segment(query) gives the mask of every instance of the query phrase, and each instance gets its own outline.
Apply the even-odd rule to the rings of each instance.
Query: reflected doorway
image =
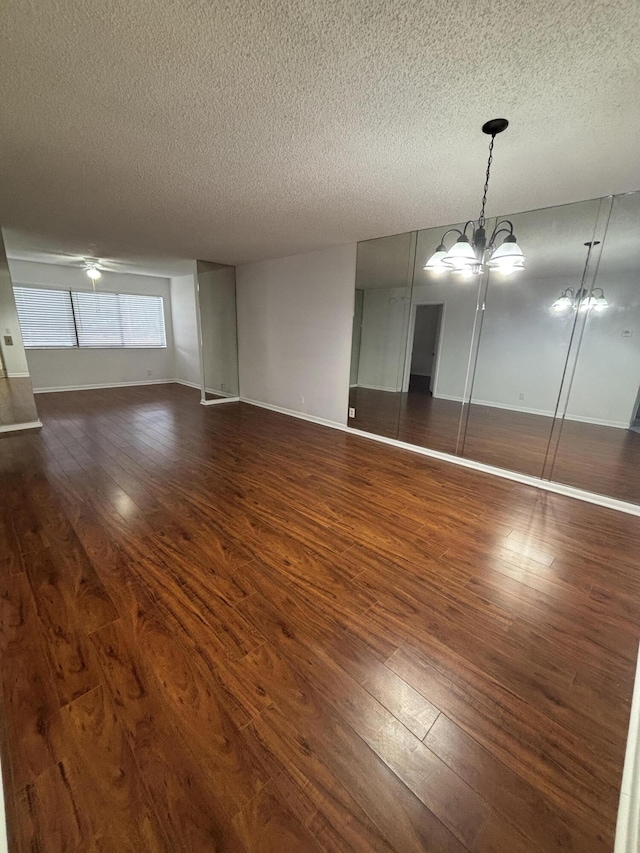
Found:
[[[403,384],[403,392],[411,394],[419,394],[432,397],[437,386],[437,377],[443,308],[443,303],[420,303],[413,306],[410,319],[409,334]]]

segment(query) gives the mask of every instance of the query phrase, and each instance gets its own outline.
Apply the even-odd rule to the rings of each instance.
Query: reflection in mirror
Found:
[[[198,303],[201,339],[202,392],[204,402],[222,401],[239,396],[235,277],[235,267],[199,261],[197,265],[198,287]]]
[[[549,310],[561,291],[570,287],[579,288],[584,275],[586,258],[584,244],[593,234],[599,207],[599,199],[587,202],[522,213],[510,217],[522,245],[526,247],[526,267],[506,276],[491,269],[483,302],[480,336],[464,433],[463,455],[484,463],[537,477],[542,477],[572,339],[573,316]]]
[[[565,315],[576,316],[579,350],[551,475],[553,480],[634,503],[640,503],[640,249],[640,192],[615,196],[606,233],[601,237],[600,258],[594,281],[587,282],[586,293],[566,293],[572,304],[548,312],[553,319],[562,322]]]
[[[418,233],[411,310],[408,325],[408,339],[403,379],[403,392],[398,437],[405,442],[452,454],[456,453],[473,334],[480,276],[467,277],[437,268],[424,268],[441,243],[443,232],[453,229],[464,229],[461,224],[444,228],[426,229]]]
[[[0,432],[6,432],[22,424],[33,424],[38,422],[38,418],[28,366],[20,329],[11,279],[2,237],[0,233]]]
[[[358,243],[349,402],[349,425],[364,431],[397,438],[401,403],[411,289],[411,280],[416,233],[407,233]]]

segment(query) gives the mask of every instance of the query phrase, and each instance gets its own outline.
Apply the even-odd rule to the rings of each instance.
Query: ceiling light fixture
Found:
[[[486,122],[482,128],[483,132],[491,137],[481,211],[477,223],[472,220],[467,221],[462,231],[454,228],[445,232],[434,254],[429,258],[424,269],[435,274],[450,272],[466,278],[484,273],[486,268],[497,270],[507,275],[524,268],[525,257],[517,243],[510,220],[502,220],[497,223],[488,241],[485,229],[485,210],[494,148],[495,136],[504,131],[508,126],[508,120],[499,118]],[[445,245],[445,240],[450,233],[457,233],[458,239],[448,251]],[[507,234],[500,246],[496,247],[496,241],[501,234]],[[470,236],[466,233],[471,228]]]
[[[584,244],[588,249],[580,287],[576,289],[572,287],[565,288],[553,304],[551,309],[556,313],[560,314],[571,309],[576,309],[583,313],[592,308],[598,312],[604,311],[608,306],[608,302],[601,287],[587,289],[584,285],[590,256],[593,246],[599,245],[601,241],[591,241]]]

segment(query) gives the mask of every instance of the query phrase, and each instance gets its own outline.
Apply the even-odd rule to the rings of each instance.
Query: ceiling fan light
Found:
[[[450,266],[443,263],[443,259],[447,256],[447,251],[444,245],[440,244],[435,252],[428,260],[423,269],[437,275],[451,270]]]
[[[86,270],[87,274],[89,278],[95,281],[101,277],[101,273],[99,269],[94,265],[89,265]]]

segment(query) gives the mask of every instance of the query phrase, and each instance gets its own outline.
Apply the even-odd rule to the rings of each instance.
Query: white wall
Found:
[[[198,328],[196,308],[195,268],[194,262],[194,274],[172,278],[170,282],[170,298],[174,348],[175,355],[174,364],[174,376],[177,380],[200,386],[200,357],[198,339]]]
[[[355,282],[356,245],[350,244],[311,253],[241,266],[236,269],[239,348],[240,388],[242,397],[311,415],[342,424],[346,424]]]
[[[232,266],[213,269],[198,269],[198,292],[202,338],[202,357],[206,390],[237,397],[239,391],[235,280],[235,270]]]
[[[410,306],[410,291],[405,287],[393,287],[391,288],[374,288],[364,290],[360,356],[357,383],[360,387],[399,392],[402,388],[407,326]]]
[[[163,296],[167,344],[166,348],[123,349],[109,348],[29,349],[26,354],[34,390],[42,390],[152,381],[169,381],[174,378],[174,364],[169,279],[151,276],[103,272],[95,287],[101,291]],[[82,268],[14,260],[9,260],[14,286],[29,285],[55,289],[92,290],[92,283]]]
[[[638,269],[613,270],[604,254],[599,270],[597,284],[602,286],[610,305],[603,313],[590,313],[582,340],[580,353],[567,407],[567,417],[586,420],[603,421],[627,427],[632,419],[640,385],[640,288]]]
[[[357,385],[362,332],[364,292],[362,289],[356,288],[355,295],[352,330],[352,340],[350,376],[350,386]]]
[[[504,279],[493,276],[488,292],[473,387],[473,401],[481,404],[550,416],[554,415],[570,342],[573,314],[555,314],[550,307],[565,287],[576,285],[576,275],[540,279],[527,274]],[[629,425],[640,386],[640,298],[635,270],[616,269],[609,274],[604,259],[596,282],[603,288],[611,305],[603,313],[590,313],[567,409],[567,418],[624,427]],[[420,269],[413,290],[412,303],[443,302],[445,306],[442,323],[440,353],[434,397],[459,400],[463,397],[477,297],[478,280],[463,280],[448,276],[428,278]],[[365,291],[358,385],[392,391],[401,389],[407,327],[404,321],[404,288],[374,288]],[[625,329],[633,334],[623,336]]]
[[[12,281],[5,251],[3,238],[0,233],[0,348],[5,371],[8,377],[25,377],[29,375],[29,368],[24,349],[13,292]],[[7,347],[4,343],[4,336],[10,336],[13,341],[13,345]]]

